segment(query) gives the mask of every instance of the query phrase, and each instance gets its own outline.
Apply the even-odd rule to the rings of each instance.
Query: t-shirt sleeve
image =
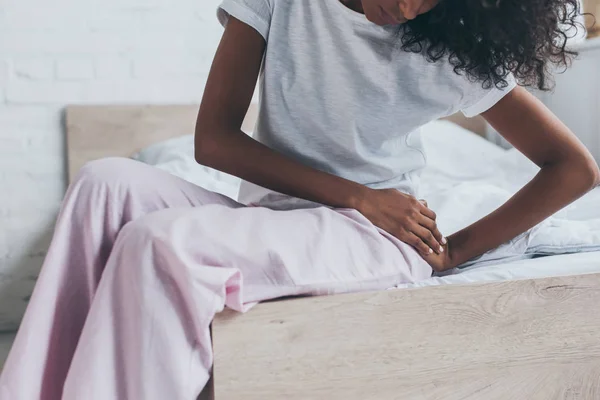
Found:
[[[513,90],[517,85],[513,75],[509,74],[506,78],[508,85],[504,88],[493,87],[488,89],[483,88],[480,82],[469,82],[469,86],[465,92],[465,97],[463,100],[461,108],[462,113],[468,118],[474,117],[490,109],[500,101],[505,96]]]
[[[267,41],[271,22],[272,10],[271,0],[223,0],[217,11],[217,17],[224,28],[228,22],[230,17],[234,17],[253,28]]]

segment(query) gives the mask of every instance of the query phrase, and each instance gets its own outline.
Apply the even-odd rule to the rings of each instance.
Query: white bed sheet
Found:
[[[413,288],[454,284],[467,284],[487,282],[532,279],[563,276],[567,276],[600,273],[600,252],[582,253],[551,256],[480,267],[476,265],[462,270],[451,275],[440,277],[435,277],[413,284],[405,284],[397,286],[398,289]]]

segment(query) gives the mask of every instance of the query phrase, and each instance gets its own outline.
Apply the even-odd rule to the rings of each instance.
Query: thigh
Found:
[[[169,254],[185,262],[177,264],[186,266],[193,280],[203,281],[206,274],[206,267],[229,268],[240,272],[241,278],[242,298],[245,303],[253,302],[290,295],[311,294],[328,294],[385,289],[400,283],[411,283],[431,276],[430,266],[409,246],[380,231],[358,212],[353,210],[335,210],[324,208],[282,211],[251,207],[231,208],[220,205],[208,205],[189,210],[168,210],[152,214],[144,219],[144,224],[162,244],[169,243]]]
[[[173,207],[182,207],[197,206],[209,204],[218,204],[230,207],[241,207],[239,203],[225,196],[210,191],[159,169],[140,162],[125,158],[106,158],[87,163],[79,172],[69,189],[69,193],[73,193],[80,197],[86,195],[99,202],[104,196],[110,203],[117,204],[136,209],[143,213]]]

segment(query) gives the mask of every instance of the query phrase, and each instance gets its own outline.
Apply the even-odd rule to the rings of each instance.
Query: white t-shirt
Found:
[[[423,55],[402,51],[398,26],[381,27],[368,21],[365,16],[348,8],[338,0],[224,0],[218,11],[219,20],[225,26],[230,15],[249,25],[264,37],[267,43],[260,81],[260,113],[254,135],[255,139],[288,157],[315,168],[375,188],[395,188],[413,195],[417,194],[419,173],[426,163],[426,156],[420,138],[420,127],[433,120],[461,111],[470,118],[489,109],[516,86],[513,77],[506,89],[484,89],[482,85],[454,72],[447,60],[430,63]],[[240,202],[272,206],[282,196],[244,181],[240,191]]]

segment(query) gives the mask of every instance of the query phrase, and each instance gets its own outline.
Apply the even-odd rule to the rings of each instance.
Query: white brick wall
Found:
[[[65,189],[64,133],[62,126],[62,110],[66,104],[131,103],[190,103],[199,101],[214,52],[222,31],[214,15],[219,0],[56,0],[5,0],[0,3],[0,331],[13,329],[17,327],[49,243],[56,214]]]

